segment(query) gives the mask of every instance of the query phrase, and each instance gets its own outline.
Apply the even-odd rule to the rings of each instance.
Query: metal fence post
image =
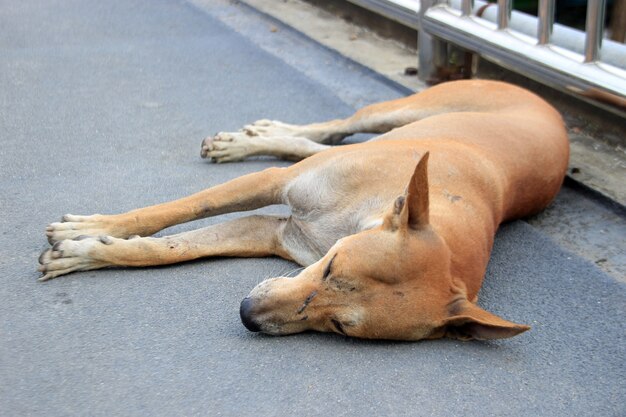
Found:
[[[538,17],[538,34],[537,32],[538,43],[541,45],[546,45],[550,43],[553,31],[555,10],[555,0],[539,0]]]
[[[600,52],[604,28],[604,16],[606,5],[606,0],[589,0],[587,4],[586,31],[585,54],[585,62],[594,62],[600,59]]]
[[[437,3],[437,0],[420,0],[418,40],[418,74],[420,79],[426,83],[433,84],[441,81],[441,69],[446,65],[447,59],[447,45],[442,41],[437,39],[426,32],[423,27],[422,22],[425,12],[431,7]]]
[[[471,78],[475,70],[477,62],[477,56],[474,54],[431,35],[424,29],[423,18],[428,9],[439,4],[449,6],[449,0],[421,0],[419,12],[418,49],[419,68],[418,73],[420,79],[429,84],[434,84],[450,80],[466,78]],[[464,0],[467,14],[464,16],[468,16],[474,1],[471,0]]]

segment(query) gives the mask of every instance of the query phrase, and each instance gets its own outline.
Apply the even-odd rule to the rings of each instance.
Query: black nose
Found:
[[[253,303],[251,299],[247,297],[242,300],[240,307],[240,315],[242,322],[247,329],[253,332],[258,332],[261,330],[259,325],[253,319],[251,315],[252,305]]]

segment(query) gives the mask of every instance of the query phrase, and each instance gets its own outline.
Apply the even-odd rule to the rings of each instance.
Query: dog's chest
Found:
[[[332,170],[321,170],[304,173],[289,184],[284,195],[285,202],[291,207],[293,220],[310,241],[308,243],[316,247],[321,253],[325,253],[338,239],[378,225],[384,209],[388,204],[387,199],[378,195],[369,195],[360,188],[358,179],[346,177],[345,172],[336,172]]]

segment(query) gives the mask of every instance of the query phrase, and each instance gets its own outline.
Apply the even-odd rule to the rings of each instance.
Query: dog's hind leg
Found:
[[[280,136],[251,136],[243,132],[235,132],[231,133],[220,133],[214,137],[205,139],[202,146],[201,155],[204,158],[209,158],[214,162],[218,163],[240,161],[250,156],[263,155],[274,156],[281,159],[296,161],[303,159],[329,148],[330,146],[314,142],[304,137]]]
[[[303,137],[317,143],[330,144],[337,144],[346,137],[355,133],[350,119],[338,119],[325,122],[302,125],[289,124],[274,120],[262,119],[244,127],[241,131],[252,137],[267,137],[280,136]]]
[[[39,279],[43,281],[75,271],[99,269],[110,266],[132,266],[136,267],[171,264],[212,256],[259,257],[276,255],[291,260],[291,255],[282,245],[282,235],[287,219],[278,217],[254,215],[196,230],[160,238],[143,238],[139,237],[128,240],[107,236],[81,238],[74,240],[64,240],[55,244],[52,248],[43,252],[39,259],[39,269],[44,275]]]
[[[434,114],[449,111],[438,103],[432,103],[428,95],[421,93],[402,98],[370,105],[359,110],[347,118],[318,123],[303,125],[288,124],[278,121],[262,119],[244,127],[242,131],[252,137],[269,137],[278,136],[305,137],[314,142],[328,144],[337,144],[346,137],[356,133],[385,133],[395,128],[403,126]]]
[[[201,146],[201,156],[217,163],[239,161],[251,156],[267,155],[289,160],[300,160],[327,149],[329,145],[340,143],[342,139],[355,133],[384,133],[433,114],[431,110],[420,105],[419,94],[405,98],[371,105],[357,111],[352,117],[307,125],[292,125],[277,121],[261,120],[246,126],[240,132],[222,132],[204,139]]]
[[[246,126],[240,131],[253,138],[264,137],[302,137],[321,144],[337,144],[346,137],[356,133],[383,133],[435,115],[454,112],[477,111],[498,111],[502,106],[516,101],[517,94],[522,94],[527,101],[527,93],[504,88],[496,83],[476,80],[466,80],[440,84],[418,93],[402,98],[369,105],[359,110],[349,117],[325,122],[302,125],[287,124],[279,121],[263,119]],[[203,148],[209,148],[214,137],[207,137],[202,144]],[[475,98],[488,94],[494,100],[479,100]]]
[[[178,200],[135,210],[123,214],[113,215],[97,215],[85,216],[65,215],[61,222],[50,224],[45,231],[50,243],[68,239],[73,239],[82,235],[93,236],[101,235],[125,238],[135,235],[146,236],[173,225],[230,212],[252,210],[269,205],[282,203],[282,190],[293,174],[288,168],[272,168],[246,175]]]

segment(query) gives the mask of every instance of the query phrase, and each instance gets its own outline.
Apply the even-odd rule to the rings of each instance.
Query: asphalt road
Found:
[[[43,228],[63,214],[113,213],[176,198],[243,174],[285,163],[267,159],[217,167],[199,159],[200,140],[209,133],[235,129],[262,116],[296,122],[316,121],[350,114],[345,89],[327,89],[312,77],[252,44],[246,37],[223,25],[213,14],[178,0],[34,1],[0,3],[0,377],[0,415],[170,416],[174,415],[251,416],[476,415],[625,416],[626,332],[626,291],[623,285],[557,245],[524,221],[505,225],[499,233],[479,304],[505,318],[533,326],[531,331],[508,341],[465,343],[449,340],[414,343],[370,342],[314,333],[278,338],[249,333],[239,322],[238,303],[258,281],[296,267],[280,259],[215,259],[162,268],[118,269],[80,273],[37,284],[37,255],[47,247]],[[389,87],[369,73],[336,57],[322,71],[338,86],[359,82],[391,94]],[[322,53],[305,40],[292,36],[290,42],[302,42],[303,66],[326,65],[310,60]],[[235,214],[175,227],[167,232],[186,230],[239,215]],[[245,30],[269,32],[264,19],[247,10],[247,18],[260,24]],[[275,206],[265,212],[285,211]]]

